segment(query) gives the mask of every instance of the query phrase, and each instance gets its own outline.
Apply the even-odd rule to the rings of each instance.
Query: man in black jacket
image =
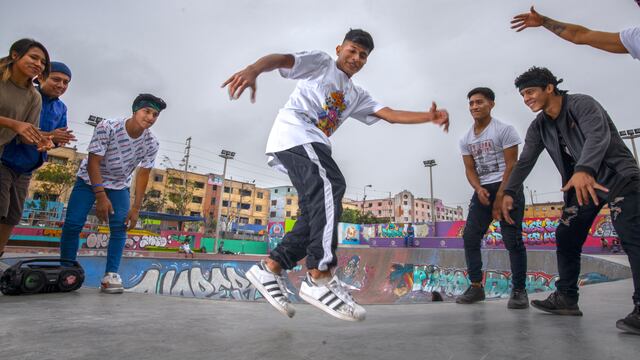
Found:
[[[609,115],[599,103],[589,96],[580,94],[569,94],[556,88],[560,81],[548,69],[533,67],[516,79],[515,84],[528,107],[533,111],[539,113],[528,129],[523,150],[504,191],[502,215],[507,222],[512,222],[508,212],[512,208],[515,195],[534,166],[540,154],[545,148],[561,174],[565,204],[556,234],[559,279],[556,283],[557,290],[546,299],[531,301],[532,306],[550,313],[562,315],[583,315],[578,306],[578,279],[580,272],[581,250],[593,221],[606,202],[609,206],[613,225],[622,241],[622,245],[629,257],[635,291],[633,295],[634,309],[626,318],[617,321],[616,326],[623,330],[640,334],[640,170],[630,151],[625,145]]]

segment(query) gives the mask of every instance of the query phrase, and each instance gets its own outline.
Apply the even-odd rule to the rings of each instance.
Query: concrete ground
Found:
[[[637,359],[640,352],[640,336],[623,333],[615,328],[615,321],[631,311],[631,279],[583,287],[581,305],[585,317],[565,317],[543,314],[536,310],[507,310],[505,300],[469,305],[458,305],[452,303],[368,306],[368,319],[361,323],[351,323],[334,319],[309,305],[297,305],[298,312],[294,319],[287,319],[264,302],[231,302],[136,294],[110,295],[100,294],[97,289],[86,288],[74,293],[12,297],[0,295],[0,359],[267,359],[571,359]],[[535,294],[530,298],[544,298],[548,294]]]

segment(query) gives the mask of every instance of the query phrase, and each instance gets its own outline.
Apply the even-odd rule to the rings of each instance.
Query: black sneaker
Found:
[[[479,287],[469,286],[467,290],[461,295],[456,298],[456,303],[461,304],[470,304],[481,301],[485,300],[485,296],[484,287],[482,286]]]
[[[532,306],[540,310],[550,313],[558,315],[581,316],[583,315],[582,311],[578,308],[577,299],[572,299],[567,296],[556,291],[550,295],[547,299],[543,300],[532,300],[531,303]]]
[[[640,304],[635,306],[633,311],[623,319],[618,320],[616,323],[616,327],[621,330],[632,333],[640,335]]]
[[[529,302],[527,293],[526,289],[514,289],[511,293],[510,298],[508,302],[508,309],[525,309],[529,307]]]

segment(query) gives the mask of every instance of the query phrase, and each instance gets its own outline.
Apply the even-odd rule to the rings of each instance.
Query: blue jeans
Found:
[[[88,185],[82,179],[78,178],[73,189],[68,203],[66,216],[63,227],[60,244],[60,255],[62,259],[76,259],[79,245],[79,237],[87,218],[89,212],[92,208],[96,199],[92,188]],[[110,237],[109,238],[106,268],[105,272],[117,272],[119,267],[126,240],[126,227],[125,223],[130,205],[129,188],[119,190],[104,189],[113,207],[114,213],[109,216]]]

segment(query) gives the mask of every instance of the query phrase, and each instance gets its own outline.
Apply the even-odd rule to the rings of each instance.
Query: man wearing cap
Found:
[[[123,293],[122,278],[117,274],[126,239],[126,231],[135,227],[151,169],[153,168],[159,147],[159,142],[149,129],[156,121],[160,112],[167,107],[163,100],[150,94],[140,94],[134,101],[132,106],[133,114],[130,118],[108,119],[102,121],[97,125],[88,148],[89,157],[81,163],[77,176],[77,180],[70,197],[61,237],[60,250],[62,259],[76,259],[79,242],[79,236],[91,208],[96,204],[96,215],[101,222],[109,222],[110,233],[105,274],[101,282],[101,291],[108,293]],[[133,172],[137,167],[135,198],[131,208],[129,191]]]
[[[590,96],[582,94],[570,94],[557,88],[562,81],[545,68],[533,67],[516,78],[515,84],[527,106],[537,115],[528,128],[523,150],[508,180],[502,202],[502,215],[509,224],[515,223],[508,213],[514,206],[514,199],[524,181],[530,173],[542,151],[546,150],[559,171],[562,181],[564,196],[564,207],[556,232],[557,258],[559,278],[556,282],[556,291],[546,299],[530,301],[533,307],[551,314],[581,316],[582,312],[578,305],[579,293],[578,282],[581,269],[581,256],[582,248],[594,220],[604,205],[608,204],[613,225],[628,256],[634,285],[633,300],[634,310],[624,318],[618,320],[615,326],[624,331],[640,334],[640,170],[633,156],[622,140],[613,121],[602,105]]]
[[[61,62],[52,61],[51,64],[51,70],[47,77],[40,76],[38,80],[40,85],[39,89],[42,99],[42,108],[40,116],[40,129],[47,135],[52,136],[53,143],[57,146],[66,146],[70,141],[74,141],[75,137],[67,127],[67,106],[59,99],[66,91],[71,80],[72,74],[68,66]]]

